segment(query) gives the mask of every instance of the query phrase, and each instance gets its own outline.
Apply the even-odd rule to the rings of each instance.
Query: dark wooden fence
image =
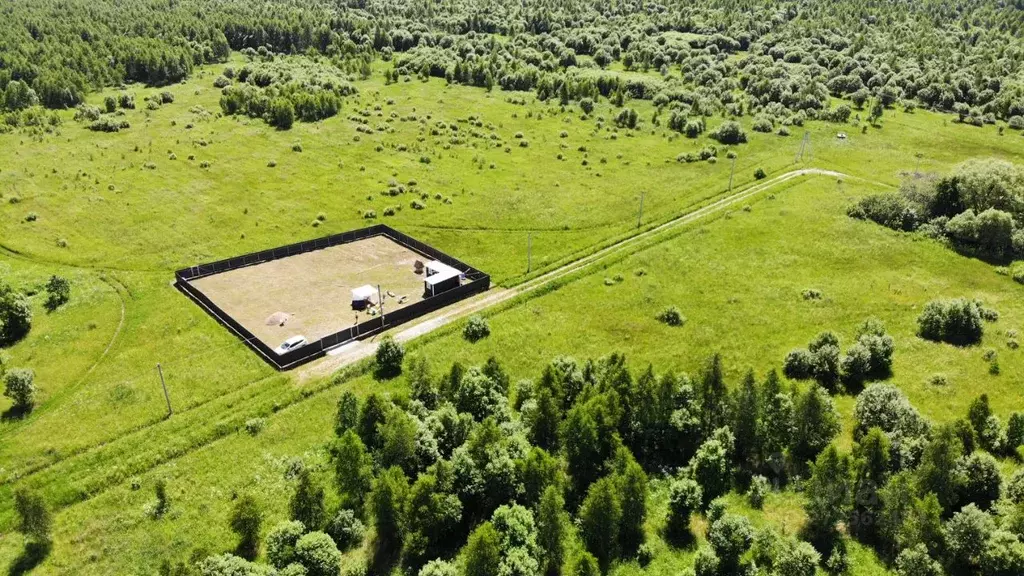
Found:
[[[190,267],[175,272],[175,286],[202,307],[219,322],[235,333],[262,358],[278,370],[287,370],[323,356],[331,348],[359,338],[365,338],[486,290],[490,288],[490,279],[488,275],[436,249],[386,225],[378,224],[370,227]],[[337,245],[348,243],[378,235],[382,235],[430,259],[440,261],[462,272],[467,281],[460,286],[425,299],[379,317],[373,318],[332,334],[292,351],[280,355],[221,309],[190,282],[203,277]]]

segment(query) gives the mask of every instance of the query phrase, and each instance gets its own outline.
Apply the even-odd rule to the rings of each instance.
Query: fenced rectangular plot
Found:
[[[178,288],[234,332],[267,361],[279,369],[291,368],[320,356],[329,348],[353,339],[368,336],[489,288],[489,276],[435,249],[386,226],[378,225],[372,227],[184,269],[175,273]],[[455,270],[461,276],[453,282],[446,282],[444,290],[424,290],[430,261],[438,261],[442,268]],[[303,336],[308,344],[279,354],[275,349],[287,340],[297,336]]]

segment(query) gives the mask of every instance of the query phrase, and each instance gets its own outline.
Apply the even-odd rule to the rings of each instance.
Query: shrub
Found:
[[[113,116],[104,116],[89,125],[89,129],[93,131],[110,132],[108,133],[118,132],[130,128],[130,124],[127,120],[111,117]]]
[[[767,176],[765,172],[762,168],[757,168],[759,169],[755,170],[754,175],[755,179],[759,180],[763,179]]]
[[[672,481],[670,486],[669,503],[669,509],[666,528],[666,535],[670,541],[677,545],[689,542],[693,538],[689,527],[691,514],[700,509],[703,501],[703,490],[697,482],[688,478],[681,478]]]
[[[773,131],[774,127],[773,121],[769,118],[764,116],[757,116],[754,121],[751,128],[754,131],[764,133],[770,133]]]
[[[760,510],[763,506],[764,500],[770,489],[770,484],[766,477],[759,475],[755,475],[751,480],[750,486],[748,492],[748,500],[752,508]]]
[[[327,531],[336,544],[340,551],[344,551],[357,546],[362,542],[365,534],[365,528],[363,524],[356,516],[353,510],[341,509],[328,524]]]
[[[859,219],[869,220],[895,230],[912,231],[916,229],[920,223],[919,214],[904,196],[898,193],[885,193],[867,196],[862,198],[847,210],[848,216]]]
[[[401,373],[405,351],[403,346],[392,338],[389,334],[382,339],[376,351],[376,362],[379,375],[383,377],[391,377],[396,376]]]
[[[962,478],[960,490],[962,503],[972,503],[984,510],[989,509],[994,502],[999,499],[1001,492],[1001,480],[998,463],[992,455],[984,452],[977,452],[965,457],[958,464],[958,475]]]
[[[69,301],[70,295],[70,281],[61,276],[53,275],[47,282],[45,288],[47,294],[47,298],[44,305],[48,311],[53,311]]]
[[[804,300],[820,300],[822,297],[822,292],[817,289],[805,289],[801,291],[801,295]]]
[[[590,98],[584,98],[579,101],[579,105],[582,111],[587,115],[591,114],[594,108],[594,101]]]
[[[256,436],[266,427],[266,419],[259,417],[247,419],[244,425],[245,431],[251,436]]]
[[[134,95],[128,94],[121,94],[118,98],[118,105],[123,109],[135,109],[135,102]]]
[[[410,207],[416,210],[422,210],[426,208],[426,204],[419,199],[415,199],[410,202]]]
[[[678,308],[674,306],[670,306],[661,311],[656,317],[656,319],[670,326],[681,326],[686,323],[686,318],[683,316]]]
[[[490,330],[488,321],[484,318],[478,315],[472,315],[469,319],[463,330],[463,337],[468,341],[475,342],[484,338],[490,335]]]
[[[28,369],[12,369],[5,374],[4,379],[5,386],[4,395],[10,399],[15,409],[23,411],[29,411],[34,407],[36,394],[36,388],[34,382],[34,373]]]
[[[740,124],[734,121],[725,121],[710,133],[710,137],[723,144],[736,144],[747,142],[747,137]]]
[[[230,85],[231,85],[231,80],[224,76],[219,76],[214,80],[213,84],[215,88],[222,89]]]
[[[307,570],[308,576],[337,576],[340,570],[342,556],[335,543],[328,534],[321,532],[312,532],[301,537],[295,545],[295,557]]]
[[[173,103],[175,98],[172,92],[164,91],[159,94],[159,99],[161,103],[166,104]]]
[[[797,349],[788,353],[784,361],[783,372],[787,378],[800,380],[810,378],[813,365],[813,358],[810,352],[804,349]]]
[[[974,344],[979,342],[983,334],[983,326],[981,313],[976,302],[960,298],[948,300],[934,300],[928,303],[918,318],[919,334],[922,338],[961,346]]]
[[[296,142],[292,144],[291,148],[293,152],[302,152],[303,148],[301,142]]]
[[[277,568],[282,568],[295,561],[295,546],[306,530],[304,526],[300,521],[284,521],[274,526],[266,536],[266,552],[268,561]]]

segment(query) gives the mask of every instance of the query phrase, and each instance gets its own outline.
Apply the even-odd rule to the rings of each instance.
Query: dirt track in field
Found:
[[[470,315],[535,290],[604,259],[630,250],[646,241],[672,230],[723,210],[750,197],[798,177],[810,175],[851,178],[843,173],[829,170],[809,168],[789,172],[756,184],[656,227],[633,236],[511,288],[494,288],[482,294],[426,316],[407,325],[392,330],[391,334],[400,342],[406,342]],[[325,376],[371,355],[376,351],[377,343],[375,338],[352,343],[323,358],[300,367],[295,371],[299,381]]]

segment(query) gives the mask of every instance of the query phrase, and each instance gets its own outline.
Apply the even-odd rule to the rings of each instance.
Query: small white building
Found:
[[[351,291],[352,295],[352,308],[355,310],[363,310],[375,304],[378,296],[378,293],[376,288],[370,285],[366,285],[356,288]]]
[[[460,286],[461,271],[435,260],[426,263],[426,275],[424,279],[424,291],[426,296],[429,297]]]

